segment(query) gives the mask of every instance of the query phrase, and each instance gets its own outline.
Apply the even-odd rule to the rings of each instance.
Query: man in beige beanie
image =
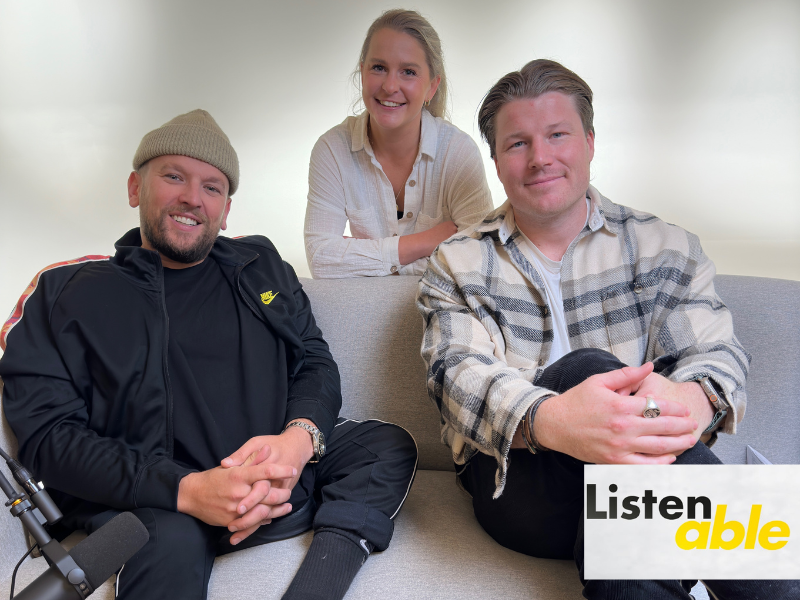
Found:
[[[64,514],[60,533],[83,528],[91,533],[121,511],[133,511],[151,532],[148,544],[117,575],[117,598],[205,598],[215,556],[297,535],[313,527],[314,541],[283,598],[342,598],[369,553],[388,547],[394,522],[416,469],[416,446],[407,432],[393,425],[374,421],[360,422],[338,418],[342,398],[338,371],[296,275],[267,238],[256,236],[233,239],[221,237],[239,181],[238,158],[228,139],[208,112],[197,110],[179,116],[146,135],[137,150],[128,182],[129,204],[140,209],[140,226],[118,240],[114,257],[91,256],[45,268],[21,302],[26,311],[5,327],[0,373],[5,383],[4,411],[18,439],[20,459],[44,481]]]
[[[139,207],[143,247],[160,252],[164,266],[180,269],[196,265],[208,255],[219,231],[225,229],[232,196],[238,187],[239,175],[238,158],[227,137],[208,112],[198,109],[174,119],[147,134],[142,140],[133,160],[134,170],[128,180],[129,202],[132,207]],[[200,192],[196,198],[197,206],[186,207],[186,195],[177,202],[171,192],[192,175]],[[144,177],[151,174],[152,187],[143,187]],[[190,204],[196,199],[190,195]],[[181,171],[180,177],[172,172]]]

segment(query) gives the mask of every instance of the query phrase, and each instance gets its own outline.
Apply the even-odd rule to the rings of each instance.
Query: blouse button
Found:
[[[406,215],[407,218],[411,218],[413,217],[413,213],[412,212],[408,212]]]
[[[409,187],[414,187],[416,185],[416,181],[414,180],[409,181]]]
[[[633,291],[637,294],[641,294],[643,290],[643,286],[640,284],[636,284]]]
[[[396,266],[392,266],[390,269],[391,274],[392,273],[396,273],[398,269],[397,268]]]
[[[538,365],[541,366],[543,366],[545,362],[543,358],[540,358],[538,361]]]
[[[394,233],[393,236],[394,237],[398,236],[398,234],[396,233]]]

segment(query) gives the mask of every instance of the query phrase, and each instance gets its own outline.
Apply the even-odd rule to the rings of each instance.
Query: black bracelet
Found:
[[[523,437],[529,451],[533,454],[537,454],[538,452],[549,451],[549,449],[539,444],[535,437],[533,429],[533,422],[536,413],[540,405],[546,400],[553,396],[546,396],[536,399],[531,405],[522,421],[523,427]]]

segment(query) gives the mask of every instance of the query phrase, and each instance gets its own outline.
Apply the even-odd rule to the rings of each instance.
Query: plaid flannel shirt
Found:
[[[553,340],[553,324],[542,279],[520,249],[520,232],[515,225],[513,211],[508,201],[479,223],[440,244],[420,282],[417,304],[426,325],[421,352],[428,368],[427,383],[429,395],[440,411],[442,439],[452,450],[455,463],[464,465],[477,451],[496,457],[498,464],[495,498],[503,492],[512,437],[528,408],[538,398],[555,394],[534,384],[547,363]],[[714,291],[715,266],[702,250],[698,237],[651,215],[612,203],[591,186],[587,193],[592,205],[586,226],[568,248],[562,260],[561,287],[571,349],[594,348],[607,350],[632,367],[653,360],[656,372],[678,383],[709,376],[732,406],[721,430],[732,434],[744,414],[746,399],[744,387],[750,359],[734,335],[731,314]]]

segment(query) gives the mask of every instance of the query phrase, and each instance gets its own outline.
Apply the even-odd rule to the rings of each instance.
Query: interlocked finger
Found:
[[[292,509],[291,504],[285,503],[277,505],[258,504],[243,516],[231,522],[228,526],[229,531],[239,531],[247,529],[260,524],[264,521],[274,519],[289,513]]]
[[[261,525],[269,524],[272,520],[266,520],[251,527],[244,530],[238,532],[231,536],[230,541],[231,545],[236,545],[256,531]]]
[[[242,515],[263,501],[269,495],[272,490],[271,482],[266,480],[264,480],[255,482],[250,491],[244,499],[242,499],[237,508],[237,513]]]
[[[271,463],[262,463],[262,464],[245,467],[242,468],[246,470],[245,480],[252,485],[261,480],[289,479],[293,477],[297,474],[297,469],[291,466]]]

